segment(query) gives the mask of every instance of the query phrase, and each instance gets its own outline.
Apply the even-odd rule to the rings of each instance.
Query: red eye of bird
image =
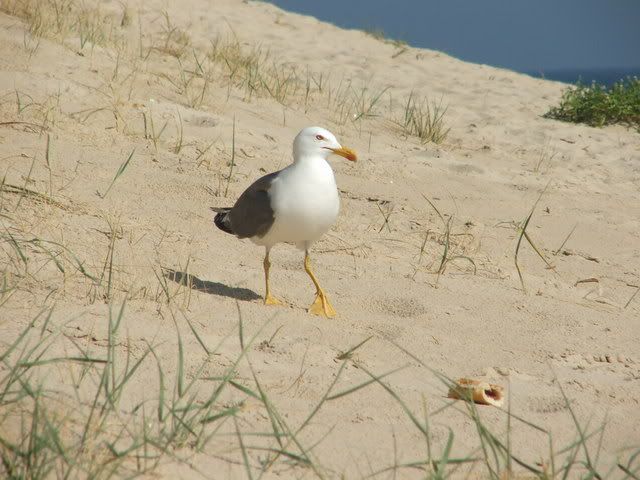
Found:
[[[325,139],[322,135],[318,134],[315,138],[318,140],[323,140]]]

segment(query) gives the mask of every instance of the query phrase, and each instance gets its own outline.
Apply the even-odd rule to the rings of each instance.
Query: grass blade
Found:
[[[130,162],[135,152],[134,148],[127,158],[121,165],[115,175],[104,194],[100,194],[100,197],[104,199],[107,195],[119,177],[124,173]]]

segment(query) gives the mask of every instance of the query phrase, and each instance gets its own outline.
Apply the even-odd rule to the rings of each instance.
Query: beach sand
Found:
[[[88,423],[95,437],[78,456],[77,477],[118,464],[117,476],[142,470],[148,477],[187,478],[304,477],[423,477],[452,443],[449,458],[477,460],[443,467],[448,475],[490,477],[487,463],[503,473],[508,465],[502,450],[497,465],[481,424],[519,460],[540,471],[558,471],[571,455],[621,479],[628,457],[640,447],[640,293],[640,191],[640,134],[621,126],[594,128],[542,118],[559,101],[566,85],[487,66],[466,63],[439,52],[413,48],[287,12],[266,3],[223,0],[85,2],[60,33],[45,6],[26,20],[12,0],[2,0],[0,18],[0,131],[3,290],[0,299],[0,353],[27,331],[0,367],[4,382],[26,344],[47,350],[42,358],[77,358],[22,369],[52,393],[46,404],[52,419],[63,420],[62,441],[75,446]],[[324,126],[360,155],[357,163],[331,158],[343,202],[338,222],[312,250],[315,272],[339,314],[334,320],[306,314],[315,290],[302,268],[303,254],[292,245],[280,245],[272,251],[271,287],[287,307],[263,306],[263,249],[215,229],[211,207],[228,207],[252,181],[291,162],[291,142],[299,129],[311,125]],[[89,418],[104,364],[87,362],[87,357],[116,363],[113,387],[129,362],[142,361],[126,383],[109,419],[98,427]],[[502,409],[447,399],[447,377],[484,379],[505,387],[506,403]],[[442,110],[444,141],[425,143],[402,128],[408,98]],[[20,420],[34,415],[29,398],[14,402],[0,402],[5,440],[20,438]],[[141,447],[118,457],[108,445],[123,453],[146,428],[167,444],[148,448],[160,457],[140,461]],[[189,428],[180,429],[177,411],[197,416]],[[523,222],[533,210],[525,231],[548,265],[521,234]],[[587,467],[575,464],[569,476],[583,475]],[[570,448],[582,434],[588,449]],[[514,259],[517,244],[521,282]],[[362,389],[336,395],[369,381]],[[527,471],[511,459],[515,471]]]

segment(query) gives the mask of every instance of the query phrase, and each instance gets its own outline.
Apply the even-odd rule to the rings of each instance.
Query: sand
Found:
[[[359,478],[378,472],[380,477],[422,477],[430,467],[425,436],[404,409],[424,424],[427,411],[432,458],[440,459],[452,433],[451,457],[479,460],[447,467],[446,474],[489,477],[475,417],[526,464],[540,470],[561,469],[579,433],[573,415],[587,436],[588,457],[601,473],[623,478],[620,467],[640,445],[640,293],[640,186],[640,134],[620,125],[599,129],[542,118],[560,99],[565,86],[488,66],[465,63],[443,53],[404,46],[286,12],[264,2],[204,1],[88,2],[66,34],[29,32],[29,22],[15,15],[14,1],[2,0],[0,20],[0,130],[3,292],[0,301],[0,353],[36,319],[26,338],[31,346],[51,342],[43,358],[87,356],[104,360],[111,351],[119,372],[127,360],[143,360],[127,384],[104,438],[116,439],[121,424],[138,432],[147,421],[151,430],[165,428],[156,413],[162,365],[167,405],[176,394],[175,377],[182,374],[201,407],[227,374],[255,395],[261,388],[269,403],[227,383],[211,410],[224,415],[205,424],[208,434],[221,427],[206,445],[188,433],[176,440],[144,474],[156,478],[195,478],[296,477]],[[293,136],[308,124],[324,126],[360,155],[356,164],[332,158],[343,206],[337,224],[312,250],[315,271],[340,316],[330,320],[306,314],[315,292],[302,267],[303,254],[290,244],[272,250],[271,286],[287,307],[263,306],[262,249],[215,229],[210,207],[228,207],[255,178],[289,164]],[[70,420],[62,436],[72,445],[95,397],[101,366],[62,361],[29,370],[55,393],[51,417]],[[450,131],[442,143],[424,143],[398,126],[409,94],[447,108],[443,122]],[[473,408],[446,398],[448,387],[441,377],[483,379],[505,387],[506,406]],[[7,439],[19,437],[19,405],[29,409],[28,400],[0,407]],[[99,440],[74,476],[87,476],[112,454]],[[273,410],[298,438],[299,443],[251,434],[273,432]],[[523,221],[534,209],[526,231],[548,266],[524,238],[518,254],[524,289],[513,261]],[[306,421],[330,388],[333,395],[389,372],[381,381],[323,403],[316,415]],[[118,333],[109,349],[109,323],[125,305]],[[118,475],[139,470],[133,453],[123,459]],[[0,378],[14,365],[19,347],[0,366]],[[312,467],[300,460],[302,450],[313,460]],[[586,462],[585,450],[579,448],[576,461]],[[342,354],[367,339],[345,360]],[[585,473],[579,464],[569,476]],[[281,448],[293,455],[274,455]]]

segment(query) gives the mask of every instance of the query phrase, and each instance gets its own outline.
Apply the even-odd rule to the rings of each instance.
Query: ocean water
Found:
[[[606,68],[602,69],[576,69],[541,71],[534,71],[524,72],[534,77],[550,79],[570,84],[575,84],[580,81],[583,84],[590,84],[594,82],[608,86],[612,86],[613,84],[629,77],[635,77],[640,78],[640,68]]]
[[[383,32],[387,38],[401,40],[413,46],[441,51],[465,61],[497,66],[532,75],[568,83],[582,82],[588,84],[594,81],[609,85],[627,76],[640,76],[640,0],[537,0],[533,2],[506,0],[321,0],[269,0],[274,4],[289,11],[309,15],[344,28]]]

